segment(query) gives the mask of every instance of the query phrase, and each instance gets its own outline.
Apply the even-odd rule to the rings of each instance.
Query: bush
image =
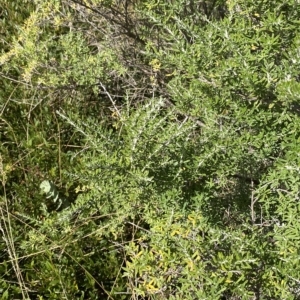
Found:
[[[2,258],[0,287],[2,298],[49,299],[295,299],[299,296],[298,241],[299,228],[297,216],[299,208],[298,184],[299,80],[299,5],[291,1],[283,3],[260,1],[218,1],[198,2],[179,0],[171,2],[149,1],[82,1],[36,1],[18,30],[6,27],[15,37],[5,36],[11,47],[4,47],[0,59],[3,86],[1,108],[1,230],[5,242],[0,246]],[[50,196],[40,194],[38,187],[43,180],[50,180],[66,203],[59,209]]]

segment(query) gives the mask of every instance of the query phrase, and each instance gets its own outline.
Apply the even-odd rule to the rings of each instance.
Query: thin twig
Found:
[[[106,94],[109,98],[114,108],[118,115],[118,117],[121,117],[121,113],[120,112],[116,106],[115,102],[112,98],[108,91],[106,89],[104,85],[100,82],[99,82],[102,88]]]

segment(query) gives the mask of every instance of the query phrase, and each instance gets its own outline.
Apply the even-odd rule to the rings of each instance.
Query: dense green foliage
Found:
[[[71,0],[35,0],[26,5],[20,0],[0,0],[1,13],[0,94],[0,231],[3,239],[0,245],[0,299],[231,299],[298,299],[300,295],[300,222],[299,174],[300,90],[300,6],[299,1],[231,0],[192,1],[182,0],[167,1]],[[52,195],[42,186],[44,194],[40,190],[40,184],[51,180]],[[66,198],[65,205],[57,207],[57,191]]]

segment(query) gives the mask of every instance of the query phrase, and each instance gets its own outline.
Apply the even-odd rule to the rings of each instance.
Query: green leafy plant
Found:
[[[33,1],[32,6],[24,7],[4,2],[3,35],[0,63],[1,84],[0,119],[1,182],[0,193],[0,228],[4,241],[0,246],[0,293],[3,299],[195,299],[295,299],[299,296],[298,238],[299,188],[299,145],[299,5],[292,0],[284,3],[260,1],[134,1],[48,1]],[[7,24],[8,15],[12,16],[13,24]]]

